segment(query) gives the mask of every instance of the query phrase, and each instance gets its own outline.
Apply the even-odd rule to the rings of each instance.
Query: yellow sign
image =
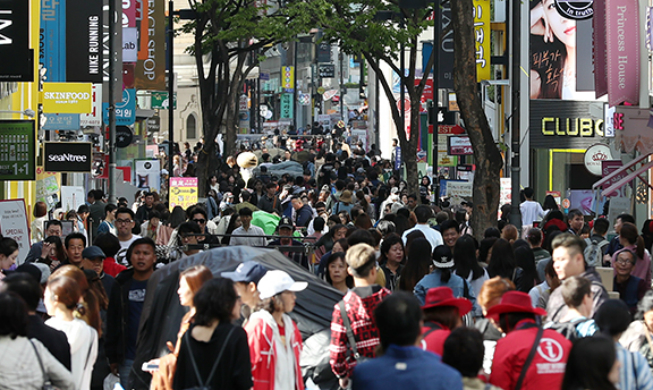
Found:
[[[85,114],[92,113],[93,109],[93,104],[92,83],[44,83],[43,86],[42,100],[44,113],[57,113],[80,114]]]
[[[477,73],[477,82],[491,79],[491,69],[490,65],[491,61],[490,34],[491,34],[490,17],[490,0],[473,0],[474,32],[475,38]]]
[[[290,93],[294,93],[294,79],[295,81],[294,66],[287,66],[281,68],[282,86],[284,92]]]
[[[170,184],[169,188],[170,194],[170,211],[172,211],[175,206],[180,206],[185,210],[192,206],[197,204],[198,200],[198,178],[186,177],[174,177],[170,179]]]

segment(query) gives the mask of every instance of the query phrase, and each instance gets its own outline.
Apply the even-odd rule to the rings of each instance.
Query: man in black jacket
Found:
[[[155,244],[151,238],[139,238],[132,243],[127,252],[127,259],[133,268],[121,272],[115,279],[116,283],[112,289],[107,312],[106,352],[112,373],[119,374],[123,388],[130,389],[128,380],[136,353],[136,342],[139,330],[140,317],[143,307],[148,279],[152,275],[156,261]]]
[[[11,291],[20,296],[25,301],[28,312],[27,337],[39,340],[57,360],[69,370],[71,369],[71,359],[70,346],[64,332],[52,328],[44,323],[40,316],[36,315],[36,311],[41,295],[41,288],[39,284],[32,275],[22,272],[16,272],[2,280],[0,284],[0,292]],[[26,266],[34,267],[39,274],[41,273],[33,264],[27,264]]]

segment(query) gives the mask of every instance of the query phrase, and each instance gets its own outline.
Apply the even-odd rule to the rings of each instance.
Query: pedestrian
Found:
[[[45,388],[46,384],[53,385],[63,390],[70,390],[79,389],[70,371],[54,357],[39,340],[27,338],[27,309],[23,300],[16,294],[12,292],[1,292],[0,297],[0,348],[3,352],[3,357],[0,361],[0,389],[24,389],[37,390]]]
[[[326,262],[326,268],[325,279],[330,285],[344,294],[348,293],[350,289],[354,287],[353,277],[347,273],[347,266],[345,258],[345,252],[335,252],[331,254]]]
[[[254,261],[247,261],[238,265],[235,271],[231,272],[222,272],[221,276],[232,280],[235,284],[236,291],[241,298],[242,303],[250,309],[245,317],[247,319],[252,311],[259,305],[261,300],[257,285],[261,279],[268,271],[264,266]]]
[[[650,367],[653,369],[653,343],[652,339],[653,335],[653,291],[649,290],[638,304],[638,311],[635,316],[635,320],[631,323],[626,331],[620,338],[619,343],[630,351],[639,351],[646,359]]]
[[[264,236],[266,235],[263,229],[257,226],[251,224],[253,213],[251,209],[244,207],[238,210],[241,226],[233,231],[229,246],[243,245],[264,247],[268,243]]]
[[[394,291],[398,286],[398,282],[405,264],[405,257],[404,244],[400,236],[394,233],[392,233],[384,239],[380,249],[380,255],[378,262],[385,274],[386,279],[386,283],[385,287],[392,291]]]
[[[616,251],[612,257],[611,263],[617,275],[619,273],[616,264],[618,255],[621,251],[628,250],[636,254],[636,261],[632,270],[632,275],[645,281],[646,286],[651,286],[651,260],[650,256],[646,250],[644,240],[638,233],[636,226],[632,223],[628,222],[624,222],[620,230],[619,237],[619,242],[624,247]]]
[[[460,327],[451,332],[451,333],[444,342],[442,362],[458,370],[462,376],[463,390],[500,390],[499,388],[483,382],[479,377],[482,368],[484,356],[484,343],[482,334],[477,329],[466,327]]]
[[[433,352],[443,357],[444,342],[453,330],[463,325],[461,318],[471,311],[472,307],[472,303],[468,300],[464,298],[455,298],[452,291],[449,287],[438,287],[428,290],[425,301],[425,303],[422,307],[424,314],[424,325],[422,329],[422,345],[423,349]]]
[[[245,329],[247,331],[251,365],[251,373],[254,383],[253,390],[273,390],[277,389],[294,390],[304,390],[304,385],[299,360],[302,347],[302,339],[296,324],[288,315],[294,309],[296,298],[295,293],[303,290],[308,286],[307,282],[295,282],[285,271],[273,270],[266,273],[258,283],[261,301],[256,312],[251,315]]]
[[[432,253],[432,247],[428,240],[422,236],[410,241],[406,246],[406,264],[399,279],[399,289],[404,291],[413,292],[415,286],[423,277],[431,272],[434,267],[431,258],[428,256],[424,256],[425,253]]]
[[[462,379],[460,374],[454,369],[442,363],[437,356],[415,346],[420,336],[421,330],[422,311],[416,298],[409,293],[401,291],[393,294],[382,301],[374,311],[375,321],[378,327],[382,356],[361,363],[354,368],[351,380],[353,390],[419,389],[438,390],[462,390]]]
[[[562,385],[562,390],[577,390],[581,389],[602,390],[616,390],[616,386],[619,381],[619,372],[620,364],[616,356],[614,344],[610,338],[598,336],[581,339],[574,343],[573,347],[570,352]]]
[[[555,331],[537,326],[537,316],[543,316],[547,313],[542,309],[533,307],[529,295],[519,291],[509,291],[502,295],[500,303],[488,309],[487,316],[495,321],[506,336],[498,341],[495,349],[490,378],[490,383],[505,390],[523,390],[556,389],[561,385],[569,352],[571,348],[571,342]],[[547,366],[546,370],[540,369],[542,365]]]
[[[16,264],[16,260],[18,256],[19,252],[19,247],[17,242],[13,239],[9,237],[2,237],[0,234],[0,281],[6,277],[6,273]]]
[[[568,310],[566,315],[561,318],[559,322],[550,322],[544,326],[556,330],[572,341],[578,338],[591,336],[599,330],[591,316],[593,302],[591,292],[591,282],[587,279],[578,276],[574,276],[565,280],[560,287],[563,298]]]
[[[49,255],[52,244],[48,243],[44,240],[36,243],[32,245],[26,257],[25,262],[37,262],[40,258],[44,258]],[[62,235],[63,229],[61,221],[55,220],[46,221],[45,232],[45,237],[56,236],[61,237]]]
[[[475,297],[478,297],[483,283],[490,278],[486,270],[482,267],[477,260],[477,242],[472,236],[466,235],[462,235],[456,242],[454,248],[453,257],[455,265],[455,274],[465,279],[469,284],[473,292]],[[481,317],[480,307],[477,307],[477,310],[474,314],[475,317]]]
[[[98,351],[98,333],[84,321],[75,317],[75,315],[84,316],[86,308],[79,302],[82,295],[82,289],[75,279],[65,276],[56,276],[48,281],[43,300],[48,313],[51,317],[45,324],[65,333],[71,349],[71,371],[76,390],[90,390],[91,375]]]
[[[121,208],[116,211],[116,218],[115,222],[118,233],[118,238],[120,242],[121,250],[116,256],[116,260],[119,264],[125,262],[125,255],[128,249],[133,242],[141,238],[141,236],[133,234],[132,231],[135,225],[135,215],[133,211],[127,208]]]
[[[117,206],[113,204],[107,204],[105,207],[105,215],[104,220],[100,223],[96,233],[98,235],[105,233],[110,233],[117,236],[117,230],[115,225]],[[95,235],[92,237],[96,237]]]
[[[520,210],[522,222],[522,236],[525,236],[529,229],[533,227],[533,223],[536,221],[540,221],[544,216],[544,211],[542,207],[538,202],[533,200],[534,194],[534,190],[530,187],[526,187],[523,191],[526,200],[520,204]]]

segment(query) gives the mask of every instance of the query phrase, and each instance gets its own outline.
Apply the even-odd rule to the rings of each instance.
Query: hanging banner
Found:
[[[92,113],[92,84],[88,83],[43,83],[43,113],[68,113],[73,114]]]
[[[153,191],[160,192],[161,187],[160,183],[161,177],[160,161],[155,159],[151,160],[135,160],[135,185],[140,189],[146,189],[149,191]]]
[[[116,121],[116,125],[127,126],[131,125],[135,123],[136,102],[136,95],[134,89],[127,89],[123,91],[123,100],[115,105]],[[109,103],[102,103],[103,120],[105,124],[109,123]]]
[[[132,28],[123,28],[122,43],[123,41],[122,57],[122,61],[126,63],[132,63],[137,62],[137,56],[138,52],[137,48],[138,44],[138,29],[134,27]]]
[[[136,89],[143,90],[166,90],[166,51],[165,47],[166,41],[166,22],[165,9],[166,5],[164,1],[157,1],[149,0],[143,2],[143,7],[147,6],[147,18],[143,17],[143,22],[147,19],[148,23],[146,28],[142,25],[140,30],[141,40],[141,44],[138,56],[138,61],[136,65],[136,79],[135,83]]]
[[[290,93],[282,93],[280,100],[280,118],[285,119],[292,119],[294,113],[293,100],[294,94]]]
[[[103,0],[67,0],[66,9],[66,81],[102,83],[103,79],[102,70],[103,59],[102,40],[102,14]]]
[[[30,120],[0,120],[0,180],[35,180],[35,162],[36,158],[35,151],[35,122]]]
[[[198,192],[197,188],[198,182],[198,178],[184,177],[174,177],[170,179],[170,202],[169,206],[171,212],[175,206],[180,206],[184,209],[186,209],[197,204],[198,200]]]
[[[473,5],[474,29],[476,57],[477,82],[484,80],[488,80],[491,78],[490,59],[491,55],[490,42],[491,33],[490,24],[490,0],[474,0]]]
[[[23,0],[2,0],[0,7],[0,59],[0,81],[21,82],[30,82],[34,80],[33,61],[33,51],[29,49],[29,1]]]
[[[43,130],[76,130],[80,128],[80,114],[44,114],[46,119],[45,123],[42,127]]]
[[[122,0],[122,24],[123,28],[130,27],[136,27],[136,16],[137,0]]]
[[[79,206],[83,205],[86,201],[86,193],[84,187],[72,186],[61,186],[61,203],[62,207],[66,212],[72,210],[78,210]]]
[[[630,103],[635,105],[639,104],[640,68],[640,45],[638,0],[605,0],[606,11],[607,80],[608,86],[608,103],[612,106],[616,106],[624,102]]]
[[[40,62],[47,70],[46,75],[49,82],[66,82],[66,17],[65,13],[66,7],[66,0],[41,0],[41,16],[40,51],[39,56]]]
[[[19,245],[18,256],[15,264],[19,265],[23,263],[29,251],[30,245],[30,235],[28,227],[28,223],[25,205],[23,198],[18,200],[4,200],[0,201],[0,232],[3,237],[8,237],[14,239]]]
[[[287,67],[282,67],[281,71],[282,85],[284,92],[291,93],[294,91],[294,78],[295,80],[294,67],[292,66],[285,66]]]
[[[592,21],[593,26],[594,56],[594,73],[595,95],[597,99],[608,93],[607,78],[607,59],[606,36],[606,6],[605,1],[597,1],[593,3],[594,13]]]
[[[81,114],[79,117],[80,126],[84,127],[97,126],[101,126],[102,122],[102,84],[92,84],[92,109],[91,113],[87,114]]]
[[[44,142],[44,169],[49,172],[77,172],[90,173],[93,159],[92,152],[92,144],[80,142]]]

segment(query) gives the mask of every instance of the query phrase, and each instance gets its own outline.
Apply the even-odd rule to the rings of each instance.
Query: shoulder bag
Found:
[[[543,334],[544,329],[542,327],[538,327],[538,330],[536,335],[535,340],[528,356],[522,368],[514,390],[520,390],[524,379],[530,365],[531,364],[539,345],[539,343]]]
[[[190,358],[199,386],[187,389],[188,390],[212,390],[210,384],[219,363],[230,338],[232,334],[236,327],[232,327],[227,336],[222,346],[215,362],[205,383],[201,377],[200,373],[190,346],[190,338],[189,333],[191,332],[190,328],[184,335],[185,340],[186,338],[186,344],[190,357]]]
[[[360,363],[368,359],[367,357],[360,355],[357,349],[356,342],[353,331],[345,306],[344,300],[339,301],[339,306],[344,327],[346,328],[346,332],[349,344],[350,344],[352,355],[356,361],[356,362]]]
[[[52,384],[45,370],[39,353],[35,345],[31,339],[28,339],[33,348],[39,363],[44,379],[44,383],[42,387],[40,388],[43,390],[54,390],[56,389]]]

